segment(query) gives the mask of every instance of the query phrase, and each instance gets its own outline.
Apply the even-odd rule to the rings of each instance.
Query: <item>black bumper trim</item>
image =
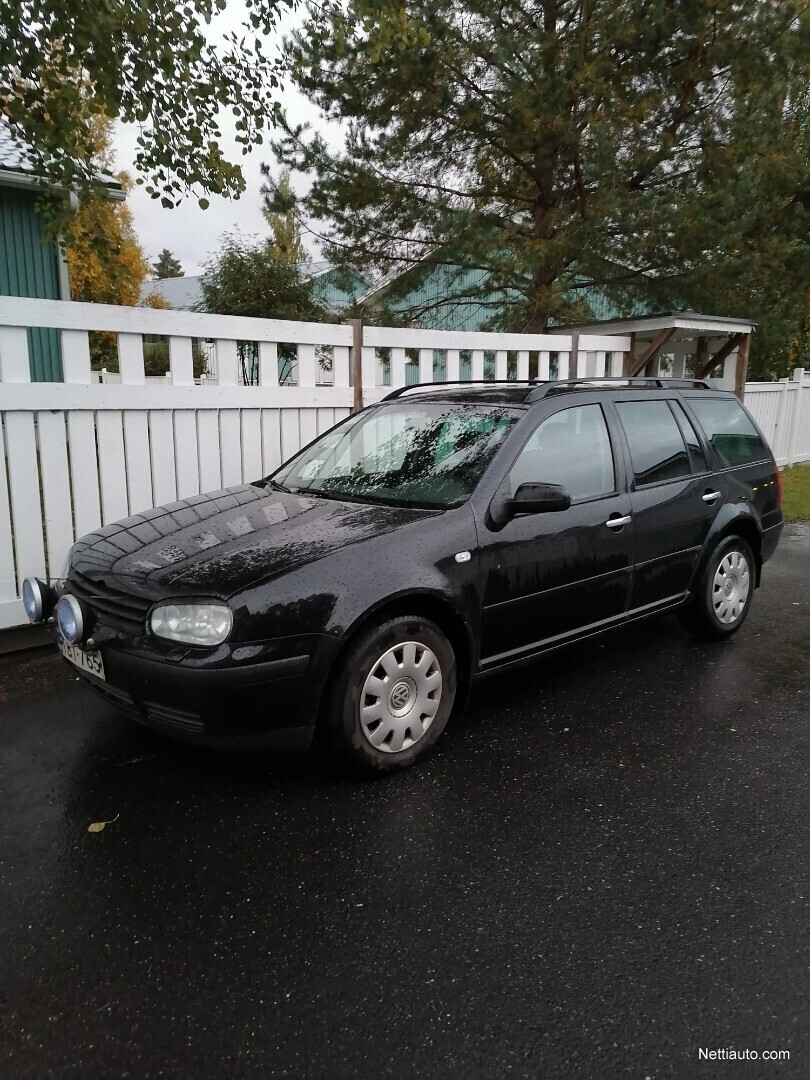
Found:
[[[111,668],[121,665],[131,674],[146,679],[168,677],[184,686],[193,686],[202,688],[246,686],[303,675],[310,662],[310,655],[302,655],[239,667],[219,668],[190,667],[183,664],[148,659],[128,653],[120,653],[111,650],[108,654]]]

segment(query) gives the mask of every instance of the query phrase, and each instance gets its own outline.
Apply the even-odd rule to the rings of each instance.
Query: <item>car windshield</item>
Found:
[[[358,414],[323,436],[270,477],[272,483],[294,491],[318,495],[438,509],[459,505],[469,496],[518,415],[507,408],[441,403],[420,404],[402,401]]]

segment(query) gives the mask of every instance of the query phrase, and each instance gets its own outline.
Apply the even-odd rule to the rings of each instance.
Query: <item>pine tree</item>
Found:
[[[429,0],[390,7],[363,0],[325,0],[287,44],[298,86],[329,118],[345,121],[345,150],[337,152],[321,137],[285,121],[286,136],[275,145],[280,161],[310,174],[313,182],[300,211],[324,226],[327,258],[382,272],[408,271],[412,280],[441,265],[447,268],[448,300],[499,300],[492,312],[494,326],[531,331],[590,315],[586,297],[593,286],[627,308],[639,294],[666,308],[710,301],[718,312],[780,321],[782,336],[806,279],[808,221],[807,174],[798,132],[808,93],[807,20],[798,3],[768,0],[652,2],[559,0]]]
[[[156,261],[152,264],[151,269],[156,279],[161,279],[184,277],[184,272],[181,263],[168,248],[163,248]]]

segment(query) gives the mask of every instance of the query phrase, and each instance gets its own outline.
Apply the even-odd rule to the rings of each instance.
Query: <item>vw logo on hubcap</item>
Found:
[[[390,704],[392,711],[399,712],[404,711],[408,706],[410,702],[412,693],[411,686],[408,682],[402,680],[393,687],[390,697]]]

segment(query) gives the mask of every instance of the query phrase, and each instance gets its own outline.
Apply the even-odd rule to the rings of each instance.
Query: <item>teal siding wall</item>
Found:
[[[493,290],[473,299],[462,299],[441,304],[442,299],[468,289],[473,290],[482,289],[487,277],[486,271],[478,269],[468,270],[440,266],[431,271],[420,284],[400,298],[387,300],[390,309],[415,325],[425,329],[477,331],[485,329],[486,325],[498,312],[500,306],[510,295],[508,290],[501,292]],[[586,301],[591,309],[593,319],[606,320],[632,315],[639,316],[651,313],[655,308],[641,300],[632,305],[632,310],[620,310],[596,286],[577,291],[577,297]],[[427,309],[409,319],[410,312]]]
[[[410,311],[425,308],[421,315],[413,317],[413,324],[425,329],[471,331],[481,331],[490,319],[497,314],[501,294],[493,292],[480,298],[459,300],[442,304],[442,299],[468,289],[480,289],[487,276],[485,271],[479,269],[465,270],[454,267],[437,266],[414,288],[401,298],[389,301],[390,309],[408,319]]]
[[[316,297],[326,302],[330,308],[338,311],[347,307],[368,289],[370,283],[363,278],[356,274],[343,272],[336,270],[331,270],[314,278],[314,293]]]
[[[0,295],[53,299],[60,299],[59,270],[56,250],[53,244],[43,243],[43,222],[36,210],[37,194],[32,191],[0,186]],[[56,331],[45,329],[29,329],[29,352],[32,381],[62,381],[62,367],[58,335]]]

